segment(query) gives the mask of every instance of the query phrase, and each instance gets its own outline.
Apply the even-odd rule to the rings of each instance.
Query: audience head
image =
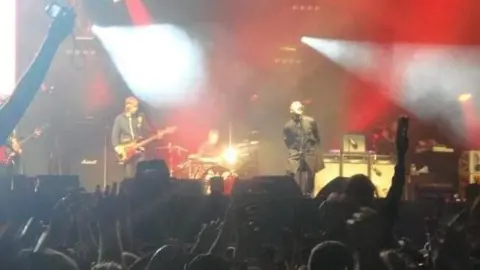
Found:
[[[354,266],[354,262],[352,253],[341,243],[332,241],[327,241],[317,245],[317,246],[312,249],[308,262],[308,270],[353,270]]]
[[[356,202],[361,206],[370,206],[373,202],[375,198],[376,190],[375,186],[367,176],[363,174],[358,174],[351,177],[350,178],[347,185],[345,190],[345,194],[347,198]]]
[[[170,177],[170,172],[168,167],[164,160],[148,160],[146,161],[142,161],[137,164],[136,176],[140,178],[153,178],[156,180],[168,180]]]
[[[325,199],[328,198],[330,194],[343,194],[348,184],[349,178],[343,177],[337,177],[331,181],[321,189],[317,195],[318,199],[319,198]]]
[[[152,257],[146,269],[147,270],[155,270],[159,269],[170,270],[183,270],[184,260],[181,251],[177,248],[173,246],[169,245],[165,245],[156,251]]]

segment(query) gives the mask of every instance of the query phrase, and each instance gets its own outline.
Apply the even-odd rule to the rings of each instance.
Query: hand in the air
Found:
[[[75,23],[76,15],[75,11],[71,8],[64,8],[53,21],[51,25],[49,30],[48,37],[53,39],[58,42],[62,42],[67,36],[71,34],[74,28]]]
[[[100,225],[110,224],[114,222],[118,221],[120,214],[122,210],[121,208],[123,200],[121,195],[117,191],[117,185],[115,182],[111,187],[107,186],[103,192],[98,185],[96,189],[94,194],[95,200],[94,213],[96,217],[97,221]]]
[[[398,120],[398,125],[396,137],[396,146],[398,155],[405,155],[408,149],[409,143],[408,134],[409,118],[405,116],[401,116]]]
[[[60,199],[55,206],[52,212],[49,225],[45,229],[48,241],[46,241],[49,245],[56,246],[65,246],[68,239],[68,234],[74,223],[74,218],[73,211],[72,207],[75,201],[74,195],[69,194],[68,195]]]
[[[199,243],[203,246],[210,246],[216,238],[220,229],[223,224],[223,223],[218,220],[217,221],[213,221],[209,223],[203,225],[198,235],[197,236],[197,243]]]

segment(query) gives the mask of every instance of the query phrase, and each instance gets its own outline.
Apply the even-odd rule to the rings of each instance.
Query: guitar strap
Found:
[[[132,116],[126,116],[128,117],[129,127],[130,135],[133,141],[134,139],[135,141],[136,136],[135,138],[135,134],[133,128],[132,120]]]

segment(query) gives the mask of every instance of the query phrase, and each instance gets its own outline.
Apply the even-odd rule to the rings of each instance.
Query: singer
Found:
[[[290,106],[291,119],[285,125],[283,131],[285,144],[288,149],[288,163],[287,174],[292,175],[300,188],[304,196],[312,196],[315,174],[324,168],[323,158],[320,149],[320,138],[316,121],[311,117],[304,115],[304,106],[300,101],[295,101]]]
[[[144,114],[139,111],[139,101],[134,97],[128,97],[125,101],[124,111],[116,117],[112,130],[111,138],[111,142],[116,152],[120,152],[120,145],[128,143],[142,139],[149,129],[146,123]],[[131,160],[123,164],[124,170],[124,178],[134,178],[137,164],[144,159],[144,154],[140,154]]]

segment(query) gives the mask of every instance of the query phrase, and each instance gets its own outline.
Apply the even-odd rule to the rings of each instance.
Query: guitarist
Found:
[[[145,115],[138,112],[139,106],[139,100],[132,96],[125,99],[125,104],[124,111],[116,117],[112,130],[111,139],[112,144],[117,154],[121,153],[120,145],[140,139],[144,138],[149,129],[145,119]],[[123,164],[124,168],[124,178],[134,178],[137,164],[144,159],[144,155],[140,153],[140,154]]]
[[[21,161],[21,157],[22,149],[18,139],[16,135],[15,129],[9,137],[8,137],[4,147],[3,147],[2,151],[4,151],[2,159],[2,165],[4,165],[6,169],[7,174],[11,175],[14,174],[22,174],[23,172]],[[10,160],[10,155],[14,158]]]

